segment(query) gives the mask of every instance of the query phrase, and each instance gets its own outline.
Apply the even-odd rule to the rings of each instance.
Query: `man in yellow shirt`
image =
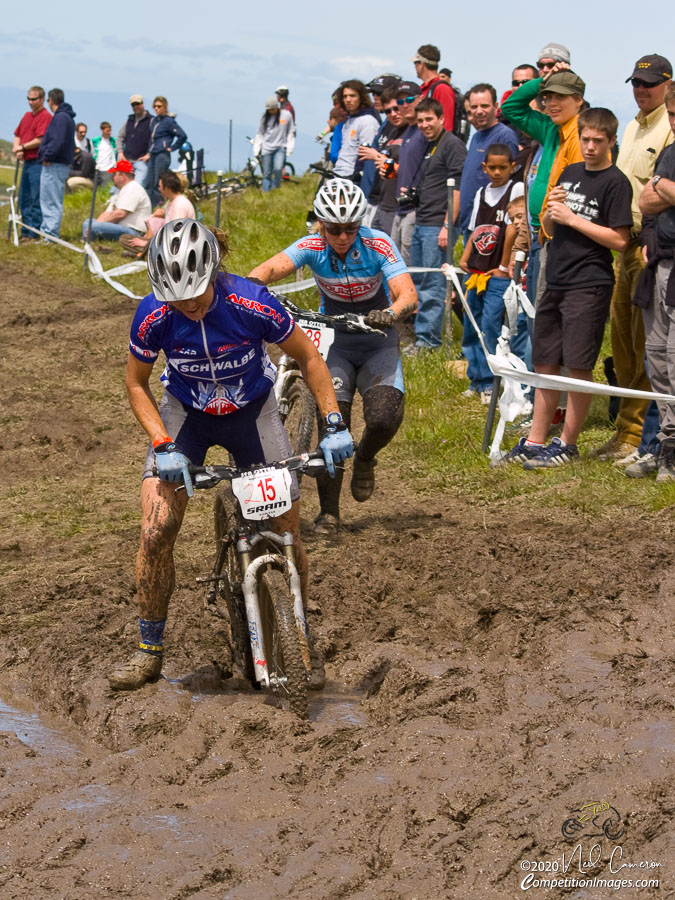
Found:
[[[651,389],[644,362],[645,350],[645,336],[641,309],[631,304],[639,276],[644,265],[639,240],[641,228],[640,195],[653,174],[656,161],[662,151],[673,139],[664,100],[666,91],[672,80],[672,65],[664,57],[654,54],[640,57],[629,79],[638,109],[636,117],[627,125],[620,144],[617,166],[628,178],[633,189],[632,211],[633,225],[627,250],[617,256],[615,267],[616,280],[610,315],[612,351],[618,386],[646,391]],[[621,397],[615,433],[609,441],[594,452],[599,460],[621,460],[632,454],[640,444],[647,401]]]

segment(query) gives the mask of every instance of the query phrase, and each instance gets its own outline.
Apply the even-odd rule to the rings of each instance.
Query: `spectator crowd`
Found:
[[[672,273],[675,242],[675,92],[669,60],[651,53],[625,65],[636,114],[619,137],[617,119],[610,110],[590,103],[585,78],[574,70],[569,49],[553,41],[540,50],[535,62],[515,64],[506,92],[484,81],[459,92],[435,45],[425,44],[410,58],[415,78],[385,73],[366,83],[353,77],[334,91],[327,127],[318,138],[328,142],[325,164],[334,175],[358,182],[369,203],[363,224],[391,235],[409,266],[433,271],[413,273],[419,301],[409,355],[432,352],[441,346],[447,284],[440,269],[460,240],[466,299],[489,351],[494,354],[504,315],[503,295],[513,276],[516,251],[525,252],[524,286],[537,312],[533,322],[522,312],[510,349],[540,374],[591,380],[609,318],[615,379],[620,387],[675,395],[675,278]],[[29,110],[16,128],[13,152],[23,163],[20,202],[23,223],[52,237],[59,234],[66,183],[112,183],[113,192],[104,213],[83,225],[83,235],[122,240],[128,254],[141,256],[162,221],[195,213],[182,181],[170,168],[171,151],[186,147],[187,137],[163,96],[155,97],[152,116],[138,93],[130,97],[131,113],[114,138],[110,122],[100,122],[100,134],[91,139],[59,88],[46,93],[37,85],[28,90]],[[638,398],[621,398],[612,438],[593,454],[622,467],[630,478],[656,473],[657,481],[675,481],[675,406]],[[565,410],[558,391],[537,388],[529,431],[499,463],[521,463],[526,469],[562,465],[578,457],[577,440],[589,409],[590,394],[570,390]],[[286,157],[293,151],[297,122],[287,86],[281,84],[266,102],[253,146],[263,168],[263,191],[279,188]],[[489,403],[493,378],[468,316],[461,340],[470,382],[465,396]],[[561,436],[546,444],[551,426],[562,424]],[[21,240],[35,240],[35,233],[25,228]]]

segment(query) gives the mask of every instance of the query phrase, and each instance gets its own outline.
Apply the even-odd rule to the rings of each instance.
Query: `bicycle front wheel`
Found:
[[[297,378],[290,386],[285,406],[288,410],[282,421],[289,437],[293,454],[298,454],[309,451],[311,445],[315,419],[315,400],[302,378]]]
[[[217,574],[225,576],[218,583],[218,599],[224,602],[227,609],[230,627],[230,640],[234,664],[245,678],[256,685],[245,604],[241,583],[240,567],[235,544],[230,535],[236,521],[236,501],[229,486],[217,494],[214,503],[214,527],[220,570]]]
[[[292,595],[286,577],[278,570],[269,568],[261,575],[259,587],[259,597],[265,655],[272,691],[280,701],[283,708],[288,709],[305,721],[309,716],[307,693],[307,673],[303,660],[294,612]]]
[[[292,163],[286,161],[283,168],[282,173],[282,179],[287,180],[295,176],[295,169]]]

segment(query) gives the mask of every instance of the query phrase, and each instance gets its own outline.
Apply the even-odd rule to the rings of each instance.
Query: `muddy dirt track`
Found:
[[[604,898],[617,894],[613,879],[659,879],[660,889],[623,886],[620,897],[675,897],[673,737],[673,519],[671,510],[645,517],[610,508],[600,521],[541,506],[535,496],[479,507],[466,497],[414,495],[388,455],[377,470],[390,489],[365,505],[344,501],[345,530],[337,542],[307,538],[311,569],[310,623],[327,658],[329,685],[311,701],[311,722],[302,723],[233,680],[221,625],[202,611],[203,593],[194,582],[211,554],[209,496],[199,496],[189,510],[177,553],[178,581],[167,628],[165,678],[135,694],[114,696],[107,690],[106,672],[131,652],[136,638],[132,575],[138,530],[138,487],[145,442],[122,397],[126,339],[133,303],[99,288],[35,283],[27,298],[25,272],[6,267],[2,274],[3,303],[0,462],[3,517],[0,558],[0,899],[14,898],[198,898],[334,900],[543,897]],[[536,862],[569,884],[548,891],[534,880],[525,892],[520,883]],[[613,807],[599,814],[615,837],[593,837],[593,826],[577,809],[591,801]],[[316,510],[312,488],[303,514],[306,531]],[[609,871],[611,867],[654,860],[662,866]],[[565,842],[561,825],[577,816],[571,841]],[[610,880],[610,886],[572,884],[595,876]]]

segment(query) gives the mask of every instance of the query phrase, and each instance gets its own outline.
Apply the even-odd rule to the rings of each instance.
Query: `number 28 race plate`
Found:
[[[297,323],[305,332],[309,338],[316,347],[323,359],[326,360],[330,347],[334,341],[335,334],[335,330],[323,323],[313,321],[309,319],[302,318],[298,318]]]
[[[288,469],[282,468],[268,467],[246,474],[232,480],[232,489],[239,502],[244,518],[252,520],[261,520],[278,516],[290,509],[292,505],[291,494],[291,475]]]

